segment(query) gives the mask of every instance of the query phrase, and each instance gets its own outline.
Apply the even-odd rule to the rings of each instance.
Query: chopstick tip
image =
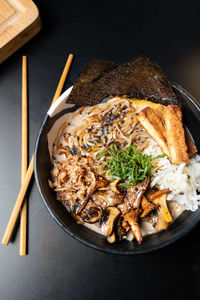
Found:
[[[72,59],[74,56],[71,52],[68,57]]]
[[[4,236],[1,242],[1,244],[2,244],[7,246],[9,242]]]

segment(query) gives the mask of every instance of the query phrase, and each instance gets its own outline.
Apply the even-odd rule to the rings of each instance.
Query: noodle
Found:
[[[86,156],[90,155],[94,158],[106,147],[113,142],[118,143],[123,150],[128,148],[133,142],[138,150],[143,151],[147,146],[149,137],[148,135],[137,120],[136,115],[136,110],[137,106],[129,101],[127,98],[115,97],[108,100],[107,102],[96,105],[92,107],[81,107],[73,113],[70,113],[70,118],[62,124],[58,131],[55,142],[54,141],[52,152],[52,162],[56,165],[56,157],[59,162],[59,155],[66,154],[70,152],[73,154],[78,154],[82,156]],[[97,164],[101,165],[102,161]]]

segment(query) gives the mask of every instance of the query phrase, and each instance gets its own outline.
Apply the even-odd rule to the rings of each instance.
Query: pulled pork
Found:
[[[66,160],[61,162],[54,166],[51,172],[52,180],[52,187],[57,194],[57,199],[63,202],[67,206],[69,207],[71,211],[78,213],[82,210],[87,203],[92,194],[95,190],[97,185],[97,179],[92,169],[93,163],[93,159],[86,157],[74,156],[69,154],[66,159]]]

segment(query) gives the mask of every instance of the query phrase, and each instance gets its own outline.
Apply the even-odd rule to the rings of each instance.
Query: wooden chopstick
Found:
[[[5,245],[8,245],[18,216],[20,211],[21,206],[29,184],[31,178],[33,173],[34,165],[34,154],[31,159],[30,163],[25,176],[23,182],[12,212],[8,223],[1,243]],[[69,70],[73,58],[73,54],[69,54],[67,61],[65,66],[61,77],[55,94],[52,103],[53,104],[57,99],[60,95]]]
[[[28,137],[27,132],[28,128],[27,119],[27,57],[23,55],[22,60],[22,122],[21,126],[22,128],[21,149],[21,184],[23,184],[23,181],[27,170],[28,148]],[[24,199],[24,201],[21,208],[20,221],[20,243],[19,254],[22,255],[26,255],[26,247],[27,225],[27,199]]]

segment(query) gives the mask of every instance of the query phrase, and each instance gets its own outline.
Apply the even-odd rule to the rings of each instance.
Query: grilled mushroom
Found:
[[[107,236],[107,241],[110,243],[112,243],[116,242],[116,235],[114,231],[110,236]]]
[[[154,228],[157,222],[157,218],[158,220],[157,215],[157,210],[154,210],[150,212],[146,217],[142,218],[142,221],[147,222],[151,224],[152,224],[152,225]]]
[[[138,218],[140,211],[140,209],[139,208],[133,209],[135,208],[131,208],[128,212],[123,215],[124,219],[127,221],[130,226],[133,233],[139,245],[142,241],[142,236],[140,228],[138,222]]]
[[[81,215],[82,220],[88,223],[95,223],[100,219],[102,212],[102,211],[101,207],[97,206],[94,202],[95,201],[90,200],[83,211]]]
[[[99,190],[104,191],[111,190],[116,193],[119,194],[121,193],[118,188],[118,184],[120,180],[118,179],[116,180],[115,180],[108,185],[109,186],[99,188]]]
[[[98,176],[97,178],[96,187],[95,185],[96,189],[98,189],[104,187],[108,185],[108,181],[103,178],[104,177]]]
[[[107,207],[111,206],[115,206],[123,202],[124,196],[115,192],[111,190],[107,190],[103,191],[101,190],[97,190],[92,197],[92,199],[97,205],[102,207],[104,210]]]
[[[127,232],[129,232],[131,228],[130,227],[127,221],[125,220],[124,219],[122,215],[121,215],[118,220],[117,225],[117,235],[120,241],[127,238]]]
[[[158,207],[158,204],[156,204],[153,202],[148,201],[146,197],[143,195],[141,202],[141,206],[142,210],[143,210],[141,216],[140,214],[140,218],[145,218],[150,212]]]
[[[118,218],[120,214],[120,210],[116,207],[112,206],[114,207],[107,207],[107,208],[103,210],[102,215],[99,222],[100,229],[105,236],[109,236],[113,233],[114,227],[114,225]]]
[[[87,205],[88,201],[97,189],[108,185],[108,182],[103,178],[99,176],[98,176],[94,186],[93,188],[87,196],[84,202],[80,208],[79,207],[78,214],[81,214],[86,205]]]
[[[157,210],[157,221],[155,227],[156,230],[163,230],[168,228],[169,223],[173,222],[172,221],[172,218],[167,206],[166,199],[167,201],[167,195],[169,192],[169,190],[165,189],[166,190],[161,190],[151,195],[150,200],[154,202],[156,205],[160,205],[159,206]]]
[[[139,182],[134,186],[127,189],[127,192],[125,198],[125,204],[128,211],[131,208],[139,208],[141,200],[141,199],[149,184],[150,176],[149,178],[149,174],[144,180]]]

